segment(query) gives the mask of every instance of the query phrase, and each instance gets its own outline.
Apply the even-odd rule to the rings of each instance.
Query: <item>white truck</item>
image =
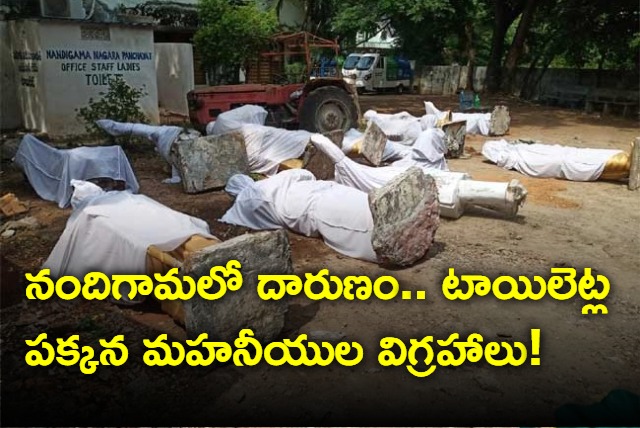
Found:
[[[343,64],[341,72],[344,79],[349,83],[355,85],[356,73],[356,66],[360,59],[363,54],[359,53],[352,53],[348,55]]]
[[[350,54],[347,58],[343,67],[343,76],[347,83],[355,85],[359,92],[373,92],[389,90],[394,90],[401,94],[411,88],[411,82],[413,75],[413,71],[412,62],[395,57],[382,55],[378,53],[367,53],[363,54]],[[347,63],[351,64],[358,57],[355,68],[348,68]]]

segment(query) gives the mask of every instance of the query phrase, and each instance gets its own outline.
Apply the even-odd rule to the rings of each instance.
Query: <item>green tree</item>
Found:
[[[521,96],[529,98],[549,67],[563,67],[623,70],[635,70],[637,74],[640,61],[640,52],[636,40],[640,40],[639,23],[640,12],[635,1],[623,0],[613,2],[601,0],[558,0],[553,3],[543,4],[532,27],[528,42],[529,52],[523,56],[522,62],[529,65],[521,89]],[[536,73],[536,68],[543,71]]]
[[[274,8],[265,9],[259,1],[200,0],[199,7],[199,21],[200,25],[194,37],[194,43],[202,55],[203,61],[206,66],[213,68],[223,67],[233,69],[244,66],[250,58],[254,57],[268,45],[269,39],[278,29],[278,21]]]
[[[102,119],[109,119],[120,122],[147,123],[148,119],[142,111],[139,105],[139,100],[147,94],[141,89],[137,89],[127,84],[122,77],[118,76],[109,81],[108,91],[99,93],[100,97],[99,99],[90,98],[87,106],[77,109],[77,116],[85,125],[87,133],[92,136],[105,136],[104,131],[96,125],[96,121]]]
[[[464,63],[472,67],[476,62],[485,63],[489,49],[489,38],[491,30],[491,16],[484,0],[379,0],[375,1],[355,0],[343,0],[332,22],[335,31],[353,43],[358,32],[373,34],[385,27],[394,29],[398,42],[398,49],[411,58],[423,64]]]

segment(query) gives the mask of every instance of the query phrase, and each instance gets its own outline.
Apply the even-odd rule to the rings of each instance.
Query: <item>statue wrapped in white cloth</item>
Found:
[[[327,246],[347,256],[372,262],[403,266],[412,264],[424,257],[431,245],[439,223],[437,193],[433,179],[422,174],[418,168],[412,168],[384,187],[368,193],[333,182],[316,180],[310,171],[298,169],[287,170],[269,178],[255,182],[247,175],[235,175],[227,182],[226,191],[236,197],[235,204],[221,217],[221,222],[259,230],[285,228],[306,236],[315,237],[321,236]]]
[[[35,191],[42,199],[56,202],[61,209],[68,206],[72,196],[73,188],[70,184],[71,180],[84,180],[105,183],[107,187],[111,187],[127,189],[135,193],[139,191],[139,185],[133,170],[126,155],[120,146],[94,147],[79,147],[71,149],[58,149],[39,140],[31,134],[27,134],[23,138],[19,146],[14,159],[16,165],[20,167]]]
[[[622,150],[606,149],[580,148],[568,146],[524,142],[500,140],[495,141],[488,141],[483,145],[482,152],[485,158],[506,169],[512,169],[531,177],[567,179],[573,181],[621,180],[629,177],[631,166],[631,156]]]
[[[514,217],[526,199],[527,191],[517,179],[509,182],[488,182],[471,180],[469,174],[427,167],[422,167],[423,173],[434,178],[438,187],[440,206],[440,215],[444,217],[458,218],[464,213],[465,209],[475,205],[503,213],[508,217]],[[402,162],[397,162],[390,166],[376,168],[360,164],[347,157],[340,149],[327,138],[317,133],[311,137],[312,144],[326,155],[335,165],[335,182],[366,192],[383,186],[392,179],[406,171],[408,167],[419,165],[409,160]]]
[[[479,134],[485,136],[498,136],[505,135],[509,129],[511,118],[507,107],[502,105],[495,106],[491,113],[467,113],[444,111],[439,110],[432,102],[425,102],[425,107],[426,115],[421,118],[421,123],[425,126],[430,123],[445,124],[443,123],[465,121],[466,123],[466,132],[469,134]]]
[[[199,132],[195,130],[188,130],[181,127],[173,126],[158,126],[135,123],[122,123],[107,119],[96,121],[96,125],[112,136],[122,136],[129,135],[146,138],[154,143],[158,152],[172,168],[172,177],[163,181],[165,183],[180,183],[181,179],[177,168],[172,164],[171,155],[171,148],[174,143],[184,139],[191,139],[200,136]]]

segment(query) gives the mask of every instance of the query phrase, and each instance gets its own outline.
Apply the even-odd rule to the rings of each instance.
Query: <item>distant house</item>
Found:
[[[397,47],[398,40],[395,35],[395,30],[387,23],[379,23],[378,30],[375,34],[363,33],[358,33],[356,36],[356,48],[359,50],[379,50],[383,51],[387,50],[391,50]]]

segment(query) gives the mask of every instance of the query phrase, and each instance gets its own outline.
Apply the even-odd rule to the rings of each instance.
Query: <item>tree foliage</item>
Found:
[[[638,69],[640,58],[639,8],[636,0],[385,0],[343,0],[336,11],[332,24],[333,31],[354,41],[357,32],[373,34],[384,25],[395,28],[399,41],[398,49],[413,59],[426,64],[438,64],[459,63],[487,65],[487,82],[491,89],[512,85],[516,67],[529,66],[549,67],[551,65],[613,69]]]
[[[264,9],[258,1],[200,0],[199,7],[199,18],[200,26],[194,37],[194,42],[201,53],[205,64],[211,67],[238,67],[243,65],[267,46],[269,38],[278,30],[278,20],[274,9]]]
[[[147,95],[143,90],[132,87],[126,83],[122,77],[118,76],[110,80],[108,91],[99,93],[100,97],[98,100],[90,98],[88,105],[79,109],[76,109],[78,118],[85,123],[87,134],[94,136],[104,136],[104,131],[95,124],[96,121],[102,119],[109,119],[120,122],[147,123],[148,119],[142,111],[139,105],[140,99]]]
[[[338,38],[348,51],[357,49],[356,34],[374,35],[383,28],[392,30],[397,42],[397,50],[418,63],[437,65],[456,63],[470,66],[487,65],[487,83],[490,89],[512,88],[517,67],[540,68],[558,66],[583,68],[639,70],[640,62],[640,26],[637,0],[325,0],[275,0],[271,11],[281,11],[284,1],[295,1],[304,13],[303,24],[296,30],[306,30],[325,37]],[[258,8],[255,1],[201,0],[200,17],[202,28],[195,38],[210,64],[241,64],[264,46],[264,41],[277,26],[275,16]],[[528,75],[525,82],[531,82]]]

